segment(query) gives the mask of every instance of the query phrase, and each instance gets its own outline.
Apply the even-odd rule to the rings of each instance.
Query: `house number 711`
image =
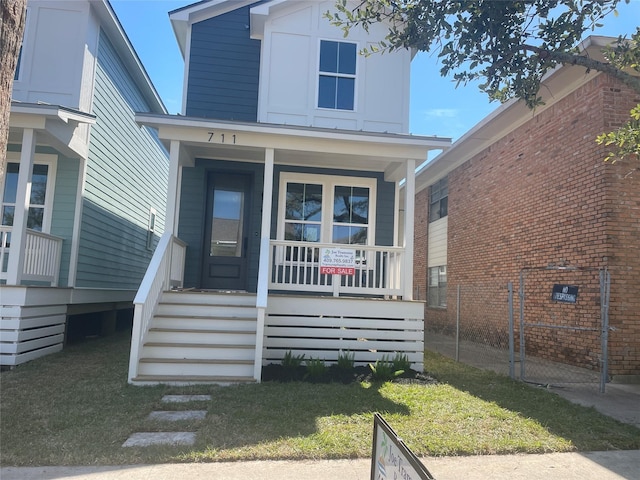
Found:
[[[217,141],[218,137],[219,139],[219,143],[225,143],[225,135],[227,136],[227,142],[230,136],[231,138],[231,142],[229,143],[235,144],[236,142],[236,136],[235,134],[227,135],[229,134],[218,134],[216,137],[215,132],[208,132],[209,138],[208,137],[208,142],[212,142]]]

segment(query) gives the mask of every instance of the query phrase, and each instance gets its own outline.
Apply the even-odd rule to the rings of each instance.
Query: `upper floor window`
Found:
[[[430,187],[429,199],[429,222],[432,222],[448,215],[448,178],[444,177]]]
[[[355,92],[356,59],[357,47],[355,43],[321,40],[320,45],[320,53],[318,99],[318,107],[342,110],[354,110]]]

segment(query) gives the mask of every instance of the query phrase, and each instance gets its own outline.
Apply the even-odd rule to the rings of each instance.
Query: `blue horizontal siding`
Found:
[[[156,235],[160,235],[164,229],[168,172],[168,161],[166,153],[151,130],[139,127],[134,120],[134,113],[149,111],[149,106],[105,34],[101,32],[98,53],[93,112],[96,116],[96,124],[92,126],[86,177],[76,285],[82,287],[133,289],[138,287],[153,252],[146,248],[149,208],[156,209]]]
[[[249,23],[249,5],[206,20],[192,26],[187,90],[186,115],[189,116],[253,122],[257,121],[258,90],[260,59],[260,42],[250,38]]]
[[[51,227],[51,234],[58,237],[63,238],[60,272],[59,281],[58,285],[63,286],[68,285],[69,269],[71,254],[71,248],[73,231],[79,168],[80,162],[78,159],[69,159],[59,155],[58,157]]]

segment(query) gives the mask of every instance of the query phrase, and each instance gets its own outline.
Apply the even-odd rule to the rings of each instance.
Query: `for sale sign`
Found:
[[[433,476],[415,455],[397,435],[380,415],[376,412],[374,419],[373,446],[371,468],[371,480],[434,480]]]
[[[321,248],[320,269],[320,274],[337,275],[355,275],[356,257],[355,250],[351,249],[335,248]]]

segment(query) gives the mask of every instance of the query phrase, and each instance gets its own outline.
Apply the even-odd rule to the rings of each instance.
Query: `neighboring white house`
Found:
[[[280,361],[287,351],[333,362],[341,352],[354,352],[357,364],[405,353],[418,370],[423,364],[423,303],[412,299],[414,168],[426,159],[428,150],[448,148],[450,139],[416,136],[408,134],[410,62],[414,53],[406,50],[366,57],[357,52],[385,36],[385,25],[373,25],[369,33],[355,29],[346,39],[341,29],[332,26],[323,14],[334,7],[333,1],[200,1],[169,14],[185,63],[185,88],[182,115],[137,114],[139,124],[157,129],[170,154],[170,172],[165,231],[137,297],[129,377],[132,384],[259,381],[263,364]],[[399,200],[399,183],[405,178],[408,195],[402,204]],[[406,224],[400,221],[400,211],[405,211]],[[326,270],[331,265],[346,269]]]
[[[132,301],[164,226],[168,172],[168,157],[155,132],[148,128],[141,128],[134,121],[134,112],[167,113],[107,0],[44,1],[28,0],[25,32],[12,94],[6,175],[0,181],[2,195],[0,237],[0,365],[11,366],[62,349],[67,318],[71,315],[104,312],[104,323],[113,325],[117,310],[132,308]]]

